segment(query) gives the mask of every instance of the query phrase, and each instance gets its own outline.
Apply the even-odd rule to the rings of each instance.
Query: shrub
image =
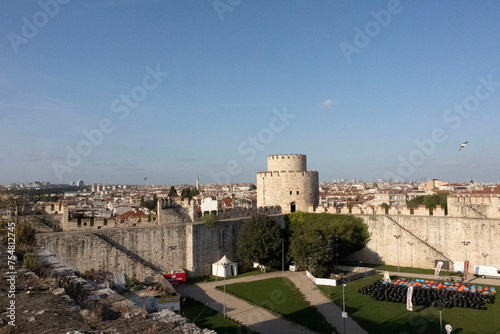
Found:
[[[88,270],[84,271],[82,275],[80,276],[84,279],[94,280],[95,272],[95,270],[93,269]]]
[[[38,267],[38,255],[35,253],[25,253],[23,257],[23,267],[31,271],[36,271]]]
[[[216,215],[212,214],[207,214],[202,217],[202,222],[206,224],[208,227],[212,227],[217,225],[218,221],[218,217]]]
[[[133,273],[132,274],[132,275],[129,280],[129,285],[132,287],[136,287],[139,281],[138,280],[135,272]]]

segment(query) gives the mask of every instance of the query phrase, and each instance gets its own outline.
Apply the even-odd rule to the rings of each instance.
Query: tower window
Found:
[[[299,195],[299,191],[297,191],[296,194]]]
[[[290,195],[292,195],[292,191],[290,191]]]

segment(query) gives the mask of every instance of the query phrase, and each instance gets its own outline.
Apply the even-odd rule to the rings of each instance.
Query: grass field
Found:
[[[228,318],[224,318],[221,314],[190,298],[185,298],[185,300],[181,306],[181,314],[199,327],[215,330],[217,333],[224,334],[245,334],[256,333]]]
[[[426,269],[410,267],[403,267],[401,266],[399,271],[402,272],[406,273],[425,274],[434,275],[434,269]],[[380,264],[364,264],[364,266],[374,268],[377,270],[382,270],[386,271],[397,272],[398,271],[398,267],[396,266]],[[448,271],[441,271],[439,276],[461,276],[461,273]]]
[[[346,310],[349,316],[369,333],[384,334],[391,334],[398,333],[413,334],[440,333],[439,320],[439,307],[426,308],[422,306],[414,306],[414,312],[406,311],[406,304],[400,304],[388,302],[375,301],[368,295],[358,293],[357,289],[368,285],[377,280],[381,279],[382,275],[375,275],[348,283],[345,289]],[[452,333],[483,334],[500,333],[500,299],[497,298],[494,304],[486,304],[488,310],[480,310],[460,308],[446,308],[442,310],[443,325],[450,324],[453,329]],[[337,305],[342,306],[342,287],[317,286],[321,291]],[[443,328],[443,333],[447,332]]]
[[[308,302],[305,300],[300,292],[290,280],[286,278],[277,277],[268,279],[251,282],[228,284],[226,283],[226,292],[247,301],[252,304],[265,308],[274,314],[279,315],[286,319],[301,325],[319,333],[337,333],[334,327],[329,324],[321,313],[314,307],[310,307]],[[222,290],[222,285],[217,288]]]

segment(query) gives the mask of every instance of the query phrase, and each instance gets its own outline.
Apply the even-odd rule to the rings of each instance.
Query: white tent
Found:
[[[212,264],[212,275],[220,277],[227,277],[234,276],[238,274],[237,269],[237,263],[233,262],[230,260],[224,255],[222,258],[215,263]]]

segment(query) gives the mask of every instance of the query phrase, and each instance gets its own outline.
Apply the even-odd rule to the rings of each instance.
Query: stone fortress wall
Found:
[[[191,223],[187,222],[158,225],[139,225],[135,227],[120,227],[97,230],[83,230],[71,232],[45,233],[37,235],[38,243],[82,271],[104,269],[129,275],[135,272],[140,280],[155,276],[155,268],[165,273],[173,271],[185,270],[191,277],[210,274],[211,265],[219,256],[226,255],[232,260],[236,260],[236,239],[242,224],[248,217],[244,219],[244,214],[251,214],[255,210],[244,210],[240,212],[236,210],[233,214],[242,215],[238,219],[225,219],[221,216],[218,224],[211,228],[200,222]],[[385,215],[381,212],[367,214],[353,213],[367,224],[371,235],[368,245],[362,250],[350,256],[349,260],[356,260],[368,263],[382,263],[412,267],[433,268],[436,260],[449,261],[451,270],[455,261],[462,262],[467,258],[470,262],[470,273],[473,269],[473,265],[491,265],[500,267],[500,255],[497,244],[500,239],[500,219],[489,217],[478,217],[476,211],[458,210],[477,217],[432,216],[426,215],[392,214]],[[258,209],[255,213],[270,214],[283,225],[285,215],[280,213],[280,207]],[[469,201],[462,198],[454,203],[458,206],[478,205],[482,208],[489,200],[476,197]],[[496,198],[492,198],[489,209],[484,212],[495,212]],[[464,246],[461,241],[470,241],[469,246]],[[395,235],[402,236],[396,240]]]
[[[135,273],[140,280],[146,279],[153,276],[156,269],[164,273],[179,272],[183,270],[190,276],[199,276],[211,274],[211,265],[224,255],[233,261],[237,260],[236,240],[241,227],[248,218],[222,220],[211,228],[200,222],[147,226],[125,227],[95,231],[85,230],[37,234],[37,245],[55,253],[58,257],[82,272],[93,269],[125,274],[129,276]],[[284,215],[273,215],[272,218],[284,227]]]
[[[174,199],[169,197],[165,195],[158,195],[157,206],[158,224],[161,225],[174,223],[189,222],[193,222],[197,221],[196,206],[196,201],[192,200],[191,201],[186,198],[179,204],[176,203]]]
[[[497,194],[493,195],[477,195],[463,194],[461,195],[447,196],[448,216],[453,217],[487,218],[500,218],[499,197]]]
[[[268,156],[268,171],[257,173],[257,207],[274,206],[280,206],[283,213],[289,213],[295,211],[302,211],[307,212],[309,205],[317,206],[319,202],[319,176],[317,171],[307,171],[306,155],[297,154],[272,155]]]
[[[367,224],[371,235],[369,243],[364,249],[351,255],[349,260],[360,260],[366,263],[382,263],[398,266],[398,252],[400,266],[426,268],[434,268],[436,260],[449,261],[451,270],[454,262],[463,262],[467,258],[470,262],[469,273],[473,272],[473,265],[487,265],[500,267],[500,253],[498,249],[498,240],[500,240],[500,219],[478,218],[473,219],[467,218],[422,216],[354,215],[361,218]],[[470,241],[468,246],[463,246],[462,241]],[[399,236],[399,240],[394,236]]]
[[[471,194],[449,195],[447,199],[448,215],[445,215],[445,210],[438,205],[432,212],[424,206],[420,206],[411,213],[408,207],[390,207],[387,215],[384,207],[378,206],[371,206],[363,207],[355,205],[350,209],[346,206],[339,209],[332,207],[327,208],[310,206],[309,213],[350,214],[361,218],[368,226],[371,236],[369,243],[363,250],[351,255],[349,259],[361,261],[368,263],[383,263],[402,266],[428,268],[433,268],[436,260],[448,261],[452,270],[454,262],[463,262],[467,258],[470,262],[469,272],[473,272],[473,265],[490,265],[500,267],[500,253],[497,246],[500,235],[500,218],[499,199],[498,195]],[[470,241],[469,246],[464,246],[461,241]],[[399,240],[394,236],[400,235]]]
[[[248,218],[221,220],[213,228],[199,222],[149,226],[123,227],[92,232],[87,230],[38,234],[37,239],[39,245],[53,252],[65,261],[82,271],[104,269],[129,275],[135,272],[140,279],[152,276],[151,268],[159,268],[163,273],[184,270],[191,276],[208,275],[211,271],[211,264],[224,255],[234,261],[237,261],[236,242],[240,228]],[[357,260],[367,263],[383,263],[391,265],[398,265],[398,251],[400,266],[433,268],[435,260],[449,261],[452,266],[454,261],[464,261],[466,250],[461,241],[470,241],[467,251],[467,258],[471,263],[470,272],[475,264],[500,266],[500,252],[498,252],[498,240],[500,240],[500,219],[394,215],[355,215],[363,220],[368,226],[371,237],[367,246],[362,250],[350,256],[351,261]],[[271,216],[283,226],[286,214]],[[396,239],[394,235],[401,235],[400,239]]]
[[[485,195],[463,194],[461,195],[449,195],[447,198],[447,204],[448,212],[447,216],[451,217],[470,218],[491,218],[496,219],[500,218],[499,195]],[[313,213],[320,213],[324,212],[332,214],[354,214],[377,215],[401,215],[406,216],[410,215],[417,216],[437,216],[442,217],[446,216],[445,210],[439,205],[432,211],[422,205],[412,211],[409,207],[390,207],[387,213],[384,208],[380,205],[375,206],[371,205],[365,206],[355,205],[351,208],[344,206],[340,208],[309,205],[308,212]]]

